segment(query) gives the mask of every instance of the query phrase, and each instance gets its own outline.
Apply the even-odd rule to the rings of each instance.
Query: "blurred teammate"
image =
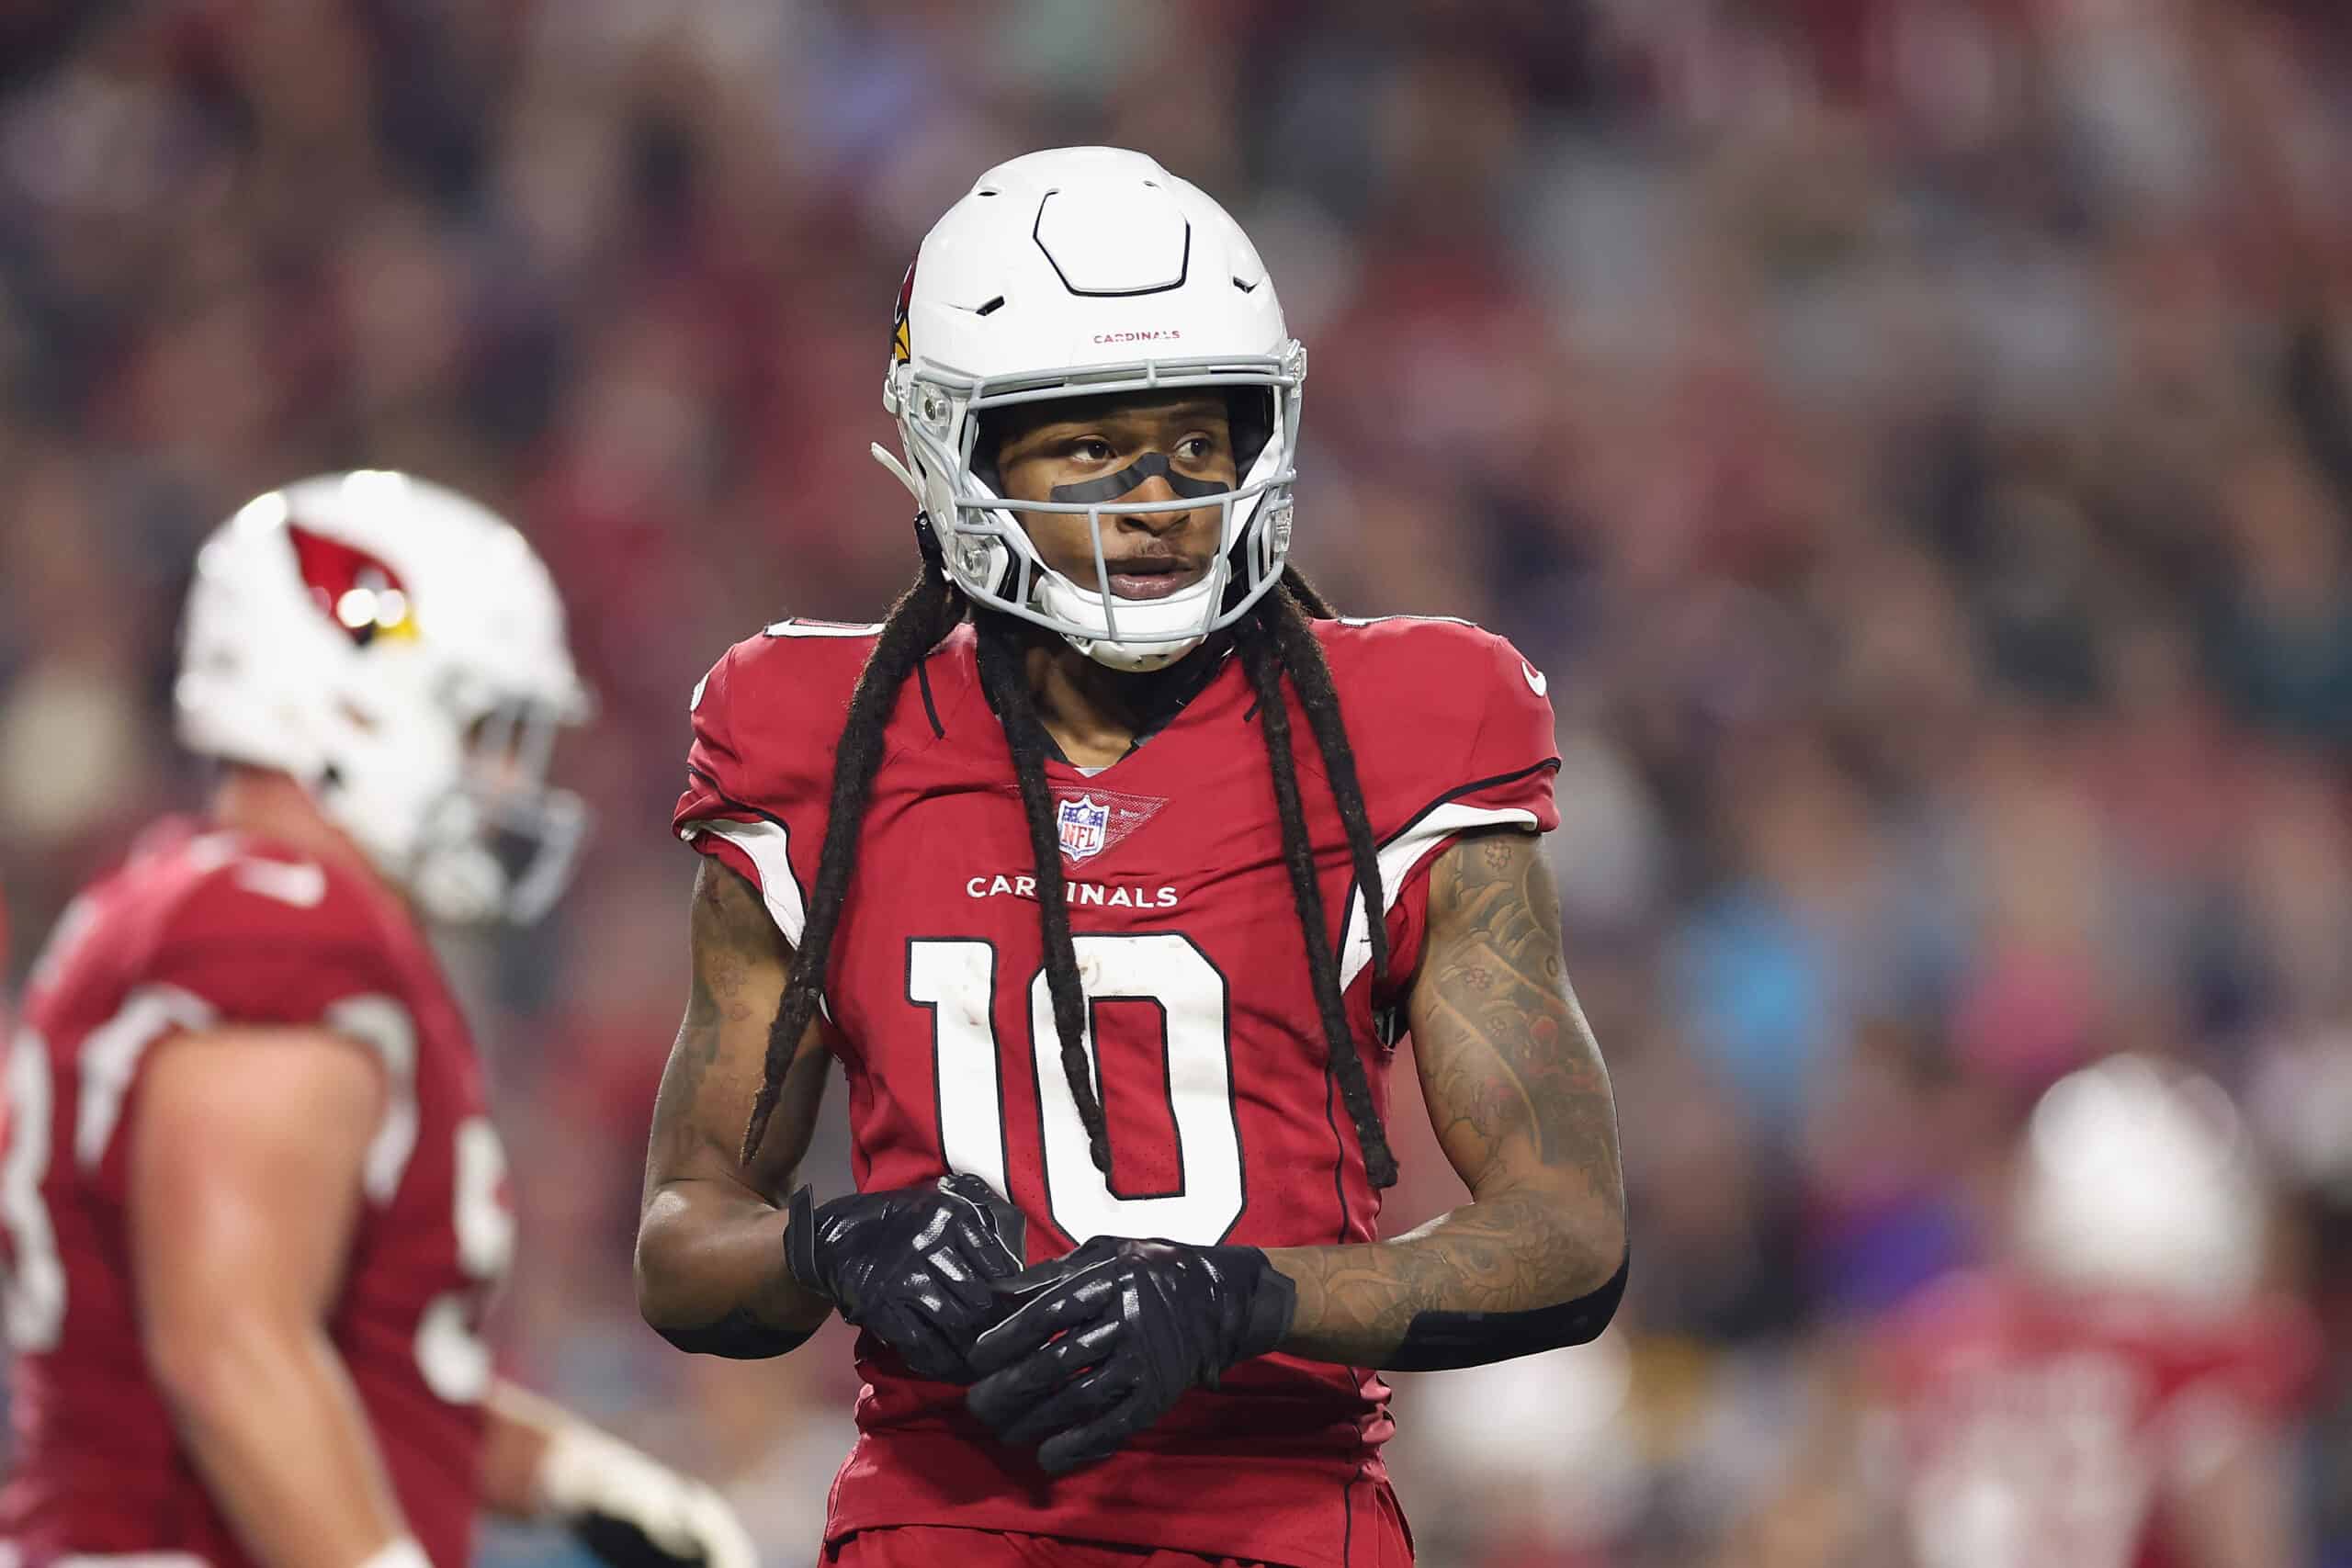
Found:
[[[789,1350],[836,1308],[860,1328],[861,1435],[832,1493],[829,1559],[858,1565],[1235,1560],[1307,1565],[1406,1562],[1410,1547],[1379,1456],[1391,1427],[1378,1370],[1477,1365],[1591,1337],[1615,1307],[1626,1258],[1614,1119],[1605,1071],[1563,977],[1557,900],[1535,836],[1554,825],[1555,732],[1544,677],[1502,640],[1458,621],[1343,622],[1285,564],[1304,357],[1250,240],[1211,199],[1140,155],[1097,147],[1033,154],[991,170],[932,230],[901,290],[886,391],[921,512],[919,578],[878,627],[786,620],[731,649],[698,689],[680,833],[705,854],[692,919],[694,989],[657,1106],[638,1256],[646,1316],[681,1347],[741,1357]],[[1430,1114],[1473,1201],[1408,1237],[1376,1240],[1380,1193],[1395,1178],[1381,1111],[1398,1024],[1409,1024]],[[830,1052],[847,1070],[857,1195],[785,1201],[819,1111]]]
[[[2294,1520],[2290,1424],[2316,1368],[2317,1327],[2299,1303],[2257,1290],[2266,1241],[2266,1198],[2227,1101],[2216,1085],[2134,1056],[2115,1057],[2061,1080],[2035,1108],[2019,1156],[2008,1258],[1998,1268],[1946,1278],[1869,1333],[1860,1359],[1857,1415],[1813,1483],[1815,1520],[1834,1515],[1833,1496],[1861,1500],[1877,1517],[1849,1519],[1881,1540],[1864,1557],[1935,1568],[2288,1568],[2305,1560]]]
[[[66,910],[31,976],[6,1072],[9,1118],[0,1172],[15,1460],[0,1505],[0,1538],[12,1563],[264,1564],[267,1568],[464,1568],[477,1509],[565,1520],[610,1562],[751,1568],[750,1545],[715,1495],[497,1379],[477,1329],[512,1247],[504,1168],[469,1033],[416,921],[535,916],[561,886],[581,821],[576,802],[543,784],[553,735],[585,712],[551,580],[518,533],[469,501],[398,474],[364,472],[311,480],[255,500],[213,536],[198,558],[175,697],[182,739],[222,767],[207,818],[162,823]]]

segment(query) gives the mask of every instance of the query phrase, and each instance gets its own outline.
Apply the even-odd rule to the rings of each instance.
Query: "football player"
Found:
[[[66,910],[33,972],[5,1072],[9,1116],[0,1175],[14,1456],[0,1506],[0,1541],[12,1562],[330,1568],[465,1568],[477,1509],[566,1521],[611,1562],[752,1568],[751,1545],[717,1495],[497,1378],[479,1327],[513,1243],[503,1160],[468,1028],[417,922],[536,915],[560,888],[582,819],[577,802],[543,784],[554,734],[585,714],[552,581],[518,532],[469,500],[398,473],[360,472],[308,480],[254,500],[208,540],[198,561],[175,700],[182,739],[221,769],[207,818],[162,823]]]
[[[2018,1152],[2004,1256],[1990,1266],[1945,1277],[1871,1327],[1835,1380],[1845,1385],[1795,1483],[1758,1523],[1755,1563],[1863,1561],[1977,1568],[2291,1568],[2308,1556],[2295,1522],[2291,1421],[2312,1390],[2320,1354],[2319,1326],[2301,1303],[2261,1290],[2268,1199],[2226,1097],[2212,1082],[2142,1057],[2123,1055],[2079,1071],[2053,1086],[2035,1107]]]
[[[1286,564],[1304,361],[1251,243],[1216,202],[1143,155],[1095,147],[1035,153],[991,170],[933,227],[901,289],[885,392],[904,457],[878,453],[917,496],[920,575],[878,626],[784,620],[729,650],[697,689],[679,833],[705,855],[692,908],[692,998],[660,1092],[637,1249],[640,1303],[650,1322],[684,1348],[739,1357],[789,1350],[834,1311],[860,1328],[860,1435],[832,1492],[828,1560],[849,1564],[1134,1562],[1150,1551],[1304,1565],[1407,1562],[1410,1544],[1379,1456],[1391,1425],[1379,1370],[1464,1367],[1589,1338],[1613,1312],[1627,1258],[1613,1107],[1603,1066],[1564,979],[1557,899],[1536,836],[1554,826],[1555,730],[1544,677],[1504,641],[1459,621],[1339,619]],[[1378,1239],[1380,1196],[1396,1173],[1382,1120],[1397,1026],[1407,1026],[1437,1134],[1473,1201],[1407,1237]],[[831,1059],[846,1069],[856,1191],[820,1202],[793,1186]]]

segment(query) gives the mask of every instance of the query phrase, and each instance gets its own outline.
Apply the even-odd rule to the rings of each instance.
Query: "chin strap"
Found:
[[[1134,649],[1106,638],[1086,638],[1064,633],[1063,637],[1070,646],[1098,664],[1124,673],[1151,673],[1169,667],[1195,651],[1203,638],[1179,643],[1151,645],[1148,649]]]

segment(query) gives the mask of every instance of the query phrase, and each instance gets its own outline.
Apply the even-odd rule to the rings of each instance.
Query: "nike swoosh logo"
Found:
[[[1536,670],[1523,658],[1521,661],[1522,673],[1531,690],[1539,697],[1546,694],[1548,683],[1546,677]]]

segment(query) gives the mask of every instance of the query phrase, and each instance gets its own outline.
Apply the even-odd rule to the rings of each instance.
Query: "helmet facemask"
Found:
[[[1097,662],[1130,672],[1163,668],[1243,617],[1280,579],[1290,543],[1295,440],[1306,355],[1294,342],[1281,356],[1228,356],[1066,368],[990,379],[958,379],[895,364],[885,400],[897,413],[909,464],[874,450],[918,499],[949,575],[974,603],[1049,628]],[[1010,502],[1001,494],[993,451],[981,444],[989,413],[1046,401],[1194,389],[1224,390],[1234,408],[1233,440],[1239,476],[1234,487],[1141,503],[1119,499]],[[1126,601],[1113,592],[1102,545],[1104,518],[1210,509],[1219,513],[1219,546],[1204,578],[1160,599]],[[1093,548],[1091,581],[1081,581],[1046,564],[1020,521],[1021,513],[1084,516]]]
[[[426,912],[447,923],[473,923],[499,919],[523,924],[542,919],[570,881],[590,816],[579,795],[548,784],[555,742],[568,717],[546,703],[512,699],[495,703],[467,727],[459,745],[456,783],[425,807],[402,880]]]

